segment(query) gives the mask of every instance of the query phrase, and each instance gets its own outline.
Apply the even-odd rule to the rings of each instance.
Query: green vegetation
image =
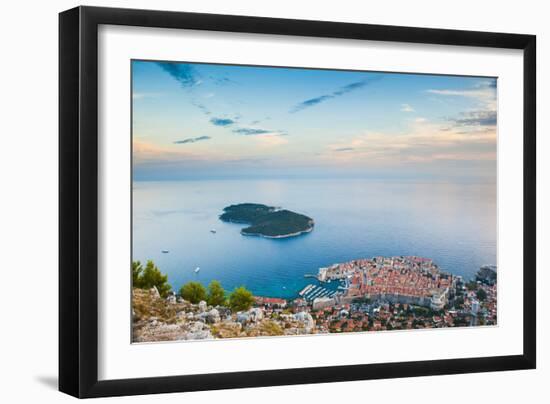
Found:
[[[225,301],[226,301],[225,292],[221,285],[219,281],[214,280],[209,284],[208,288],[207,303],[212,306],[219,306],[224,305]]]
[[[180,290],[180,294],[182,298],[194,304],[198,303],[202,300],[207,300],[207,294],[206,290],[202,284],[198,282],[189,282],[182,286]]]
[[[487,297],[487,293],[482,289],[481,288],[477,290],[476,295],[477,299],[481,301],[485,301]]]
[[[247,224],[256,222],[258,220],[275,211],[276,209],[263,204],[243,203],[242,204],[232,205],[224,208],[224,213],[219,217],[222,221]]]
[[[287,210],[278,210],[274,207],[260,204],[246,203],[226,207],[220,216],[220,220],[227,222],[249,224],[250,226],[241,230],[242,235],[259,235],[267,237],[287,237],[311,231],[314,225],[314,221],[307,216]]]
[[[424,318],[425,317],[439,316],[444,314],[444,310],[434,310],[428,307],[420,306],[413,306],[412,309],[413,314],[418,317]]]
[[[161,273],[159,269],[155,265],[152,260],[148,260],[144,269],[140,261],[136,261],[132,262],[132,284],[134,288],[145,289],[156,287],[161,297],[166,297],[171,290],[171,287],[168,283],[168,276]]]
[[[261,324],[261,331],[263,335],[274,336],[284,335],[284,332],[280,325],[275,322],[271,321],[266,321]]]
[[[191,303],[196,304],[201,301],[205,301],[211,306],[228,306],[234,311],[244,311],[250,309],[254,302],[253,294],[243,286],[237,288],[229,295],[229,299],[226,298],[226,293],[219,281],[214,280],[209,283],[207,290],[200,282],[189,282],[182,286],[179,292],[181,297]],[[171,291],[171,286],[167,283],[168,276],[163,274],[150,259],[144,268],[140,261],[134,261],[132,264],[132,277],[133,287],[139,289],[149,289],[156,287],[161,297],[166,298]]]
[[[253,294],[243,286],[237,288],[229,295],[229,299],[226,299],[226,294],[220,282],[214,279],[209,285],[207,290],[200,282],[189,282],[182,286],[180,290],[181,297],[191,303],[196,304],[203,300],[207,302],[209,306],[220,306],[227,305],[234,311],[244,311],[250,309],[250,308],[254,302]]]
[[[163,322],[170,324],[174,324],[177,320],[177,309],[172,305],[166,304],[166,300],[155,298],[147,289],[135,289],[132,294],[132,304],[134,324],[142,320],[154,317]]]
[[[488,285],[493,285],[496,283],[497,279],[497,274],[494,266],[482,266],[479,270],[476,275],[476,280]]]
[[[476,281],[473,280],[466,283],[466,287],[469,291],[473,291],[477,290],[478,286],[478,285]]]
[[[230,308],[234,311],[245,311],[249,309],[252,305],[254,301],[252,293],[244,287],[242,286],[237,288],[230,294],[229,299],[229,304]]]

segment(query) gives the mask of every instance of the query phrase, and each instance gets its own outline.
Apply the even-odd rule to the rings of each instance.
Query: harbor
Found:
[[[311,302],[317,298],[333,298],[336,294],[341,293],[340,288],[341,286],[333,287],[333,285],[329,284],[308,284],[298,293],[299,297],[304,298],[307,302]]]

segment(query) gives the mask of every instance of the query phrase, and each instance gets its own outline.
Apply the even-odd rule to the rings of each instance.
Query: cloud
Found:
[[[135,100],[147,98],[154,98],[158,97],[162,95],[161,93],[149,93],[133,92],[132,95],[133,100]]]
[[[401,111],[404,112],[410,113],[415,111],[413,107],[412,107],[408,104],[402,104],[401,107]]]
[[[496,161],[496,128],[490,127],[480,127],[465,131],[461,130],[457,127],[445,127],[443,132],[440,125],[427,121],[413,122],[407,131],[389,133],[369,132],[356,136],[348,141],[327,146],[327,152],[323,154],[324,158],[341,165],[362,165],[395,167],[405,164],[422,163],[427,164],[437,161],[447,160],[451,161]]]
[[[224,85],[234,84],[238,84],[237,82],[233,80],[226,77],[223,77],[209,76],[209,79],[213,81],[215,84],[223,86]]]
[[[476,98],[484,95],[482,94],[484,93],[477,90],[458,90],[438,89],[430,89],[426,92],[433,94],[447,96],[451,96],[472,97]]]
[[[199,76],[194,67],[188,64],[183,63],[161,62],[156,63],[176,80],[180,83],[183,88],[189,88],[200,84],[203,82],[199,78]]]
[[[218,126],[224,127],[232,125],[236,122],[235,121],[231,119],[227,118],[211,118],[210,121],[213,125]]]
[[[468,111],[462,112],[457,116],[447,118],[447,121],[451,122],[454,127],[468,127],[474,129],[479,126],[486,127],[496,127],[497,123],[497,109],[496,88],[497,84],[496,79],[488,79],[479,83],[475,86],[471,88],[459,90],[453,89],[434,89],[426,90],[430,93],[442,96],[461,97],[471,98],[477,101],[477,105]]]
[[[295,106],[290,112],[293,113],[297,112],[308,107],[310,107],[318,104],[322,102],[335,97],[336,96],[330,95],[323,95],[318,97],[306,100]]]
[[[492,110],[496,110],[496,80],[487,79],[470,88],[464,89],[431,89],[427,90],[428,93],[448,97],[462,97],[471,98],[477,100],[481,109]]]
[[[147,165],[159,165],[170,163],[200,164],[205,163],[226,163],[243,159],[234,153],[216,148],[212,148],[206,153],[198,148],[190,147],[179,147],[175,145],[159,145],[143,139],[133,138],[132,145],[133,154],[132,157],[134,165],[139,165],[143,167]]]
[[[175,144],[184,144],[193,143],[206,140],[210,140],[212,138],[209,136],[201,136],[199,137],[191,138],[187,138],[182,140],[178,140],[173,142]]]
[[[286,136],[287,134],[288,133],[280,130],[271,130],[259,128],[248,128],[244,127],[246,128],[238,128],[233,130],[234,133],[243,135],[248,136],[268,135],[275,136]]]
[[[192,100],[191,103],[200,110],[206,115],[211,115],[211,113],[210,109],[203,104],[198,102],[194,100]]]
[[[268,148],[273,147],[280,146],[288,143],[288,139],[279,135],[266,134],[268,135],[263,135],[254,137],[254,139],[258,141],[262,147]]]
[[[153,161],[170,161],[184,158],[186,159],[190,159],[194,158],[193,154],[182,150],[175,150],[168,147],[157,145],[157,144],[134,138],[132,143],[133,155],[132,157],[134,164],[146,164]]]
[[[266,134],[270,132],[271,131],[263,129],[247,128],[241,128],[233,130],[234,133],[246,135],[259,135]]]
[[[342,96],[351,92],[362,88],[368,85],[377,80],[381,79],[381,75],[376,77],[366,78],[362,80],[355,82],[349,84],[339,88],[331,93],[318,96],[301,102],[296,105],[290,109],[289,113],[295,113],[307,108],[311,107],[331,99]]]
[[[471,111],[462,113],[459,118],[450,118],[449,120],[453,122],[458,126],[495,126],[497,123],[497,111],[482,111]]]
[[[239,84],[228,77],[220,76],[221,77],[210,75],[202,77],[197,68],[193,64],[173,62],[156,62],[160,67],[168,73],[185,88],[188,88],[200,85],[205,81],[218,86],[223,86],[233,84]],[[204,98],[209,98],[215,95],[214,93],[207,93]]]

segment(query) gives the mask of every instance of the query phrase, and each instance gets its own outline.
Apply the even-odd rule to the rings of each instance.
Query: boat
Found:
[[[215,229],[211,229],[210,232],[214,234],[216,233],[216,230]]]
[[[200,271],[200,267],[196,267],[194,271],[196,273],[198,273]]]
[[[165,254],[170,252],[168,251],[170,250],[162,250],[161,252]]]

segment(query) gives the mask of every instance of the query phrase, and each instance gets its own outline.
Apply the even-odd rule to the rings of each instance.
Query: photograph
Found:
[[[421,73],[343,70],[276,66],[260,66],[131,59],[132,229],[131,289],[132,343],[314,335],[359,332],[416,332],[427,329],[497,326],[497,78]]]

